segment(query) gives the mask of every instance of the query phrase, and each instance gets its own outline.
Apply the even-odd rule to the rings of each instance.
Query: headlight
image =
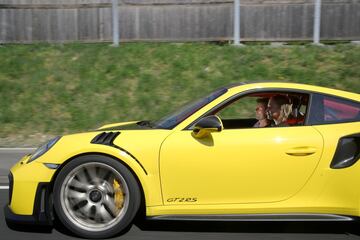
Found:
[[[62,137],[59,136],[52,139],[48,142],[45,144],[41,146],[32,154],[30,158],[27,162],[28,163],[32,162],[33,161],[44,154],[45,153],[53,146],[54,146],[57,141]]]

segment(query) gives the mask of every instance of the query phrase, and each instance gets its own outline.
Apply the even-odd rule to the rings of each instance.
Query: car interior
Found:
[[[269,99],[276,95],[281,95],[286,97],[292,106],[292,110],[290,115],[286,122],[288,126],[303,126],[308,107],[309,98],[308,94],[289,92],[263,92],[261,93],[256,93],[243,96],[229,101],[221,105],[212,111],[209,115],[218,115],[221,119],[223,123],[224,129],[231,129],[252,128],[257,121],[255,114],[257,99],[262,98]],[[232,113],[230,114],[223,114],[224,110]],[[228,111],[229,107],[234,109],[232,111]]]

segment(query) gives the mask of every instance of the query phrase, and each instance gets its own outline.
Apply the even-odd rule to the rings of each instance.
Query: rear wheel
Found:
[[[107,238],[118,234],[127,229],[132,222],[140,206],[140,190],[136,180],[128,168],[118,161],[106,156],[96,155],[86,155],[74,159],[63,168],[56,179],[54,186],[54,207],[58,217],[64,226],[77,235],[86,238]]]

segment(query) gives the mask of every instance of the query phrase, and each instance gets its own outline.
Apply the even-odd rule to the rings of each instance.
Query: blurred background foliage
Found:
[[[66,44],[4,45],[0,46],[0,146],[11,146],[13,142],[24,146],[37,144],[50,136],[89,130],[108,123],[132,120],[157,119],[186,102],[202,96],[218,87],[234,82],[248,82],[266,80],[286,81],[318,85],[360,93],[360,47],[352,44],[339,44],[320,47],[309,45],[296,45],[281,47],[272,47],[258,44],[238,48],[228,45],[221,45],[212,43],[127,43],[118,48],[111,47],[107,44]]]

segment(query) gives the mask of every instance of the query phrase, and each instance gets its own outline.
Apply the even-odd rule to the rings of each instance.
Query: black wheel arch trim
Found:
[[[121,132],[103,132],[98,134],[91,140],[91,144],[98,144],[108,146],[119,149],[120,150],[124,152],[133,158],[141,167],[147,176],[148,174],[145,168],[137,158],[131,153],[125,149],[113,143],[115,139],[119,136]]]

